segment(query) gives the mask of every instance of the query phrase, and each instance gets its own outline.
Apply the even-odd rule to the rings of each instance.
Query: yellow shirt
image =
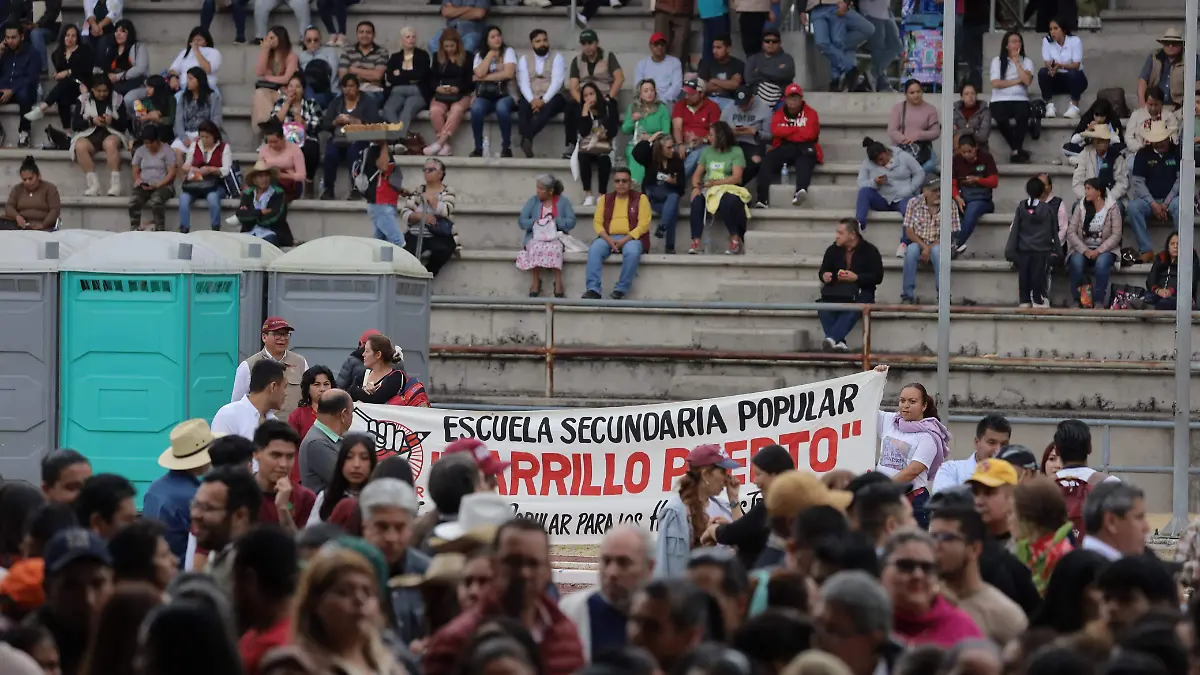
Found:
[[[633,239],[639,239],[648,233],[651,219],[653,214],[647,197],[643,193],[639,200],[638,222],[632,232],[630,231],[628,198],[616,197],[608,232],[612,236],[628,236]],[[599,235],[605,232],[604,221],[604,214],[605,206],[602,200],[597,206],[593,220],[595,233]]]

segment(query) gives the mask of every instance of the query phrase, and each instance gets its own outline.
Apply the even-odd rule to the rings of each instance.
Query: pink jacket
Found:
[[[907,136],[913,141],[934,141],[938,139],[941,133],[940,121],[937,108],[925,101],[917,107],[902,101],[893,107],[890,114],[888,128],[888,134],[893,144],[900,145],[902,137]],[[905,122],[901,124],[902,117]]]
[[[963,640],[973,638],[984,638],[983,634],[969,615],[939,595],[935,599],[929,611],[922,615],[915,615],[900,609],[894,611],[894,632],[911,645],[919,645],[930,644],[948,648]]]

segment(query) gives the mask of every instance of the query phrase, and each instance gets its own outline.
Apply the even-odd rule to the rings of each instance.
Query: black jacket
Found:
[[[873,293],[878,285],[882,282],[884,273],[881,256],[877,248],[865,239],[861,239],[851,258],[849,266],[846,262],[846,251],[835,244],[830,245],[825,252],[818,274],[820,280],[826,272],[832,273],[833,279],[822,291],[822,297],[836,298],[840,300],[842,296],[833,289],[845,282],[837,282],[837,272],[845,268],[859,276],[856,282],[857,290]],[[847,293],[847,302],[854,302]]]
[[[352,386],[357,385],[361,386],[366,371],[363,359],[363,347],[359,347],[351,353],[343,363],[336,378],[336,386],[343,390],[347,390]]]
[[[659,180],[658,176],[660,172],[653,164],[653,153],[652,144],[648,141],[641,141],[634,148],[632,152],[633,159],[646,168],[642,184],[644,192],[653,186],[661,184],[671,191],[682,194],[687,184],[683,160],[673,155],[668,161],[665,172],[675,177],[675,184]]]
[[[1061,251],[1061,243],[1058,236],[1058,205],[1039,201],[1037,205],[1031,205],[1029,200],[1025,200],[1017,207],[1009,234],[1005,252],[1006,261],[1015,262],[1019,254],[1038,253],[1055,253]]]
[[[1176,290],[1178,281],[1178,265],[1177,261],[1173,263],[1169,261],[1168,256],[1165,252],[1161,252],[1156,255],[1146,282],[1146,288],[1152,292],[1162,288]],[[1200,287],[1200,280],[1196,276],[1200,269],[1200,257],[1193,251],[1193,304],[1195,301],[1197,288]]]
[[[986,539],[979,560],[980,573],[983,581],[995,587],[1020,606],[1027,616],[1031,616],[1040,606],[1041,598],[1033,582],[1031,571],[1015,556],[1006,549],[1002,541],[995,539]]]
[[[719,544],[737,547],[738,557],[747,569],[752,569],[766,545],[769,535],[768,515],[764,500],[758,499],[742,518],[718,526],[715,533],[716,540]]]
[[[251,186],[244,189],[236,215],[241,225],[241,232],[248,233],[258,226],[266,228],[275,232],[277,238],[276,245],[280,247],[289,247],[294,245],[294,239],[287,221],[287,205],[283,189],[278,184],[273,184],[269,189],[273,192],[267,204],[266,212],[256,209],[254,204],[256,188]]]

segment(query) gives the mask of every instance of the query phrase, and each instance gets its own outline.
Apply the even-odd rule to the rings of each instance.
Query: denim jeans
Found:
[[[898,26],[894,19],[878,19],[870,17],[864,17],[876,29],[867,42],[867,48],[871,56],[871,70],[876,88],[880,88],[887,83],[886,70],[890,64],[899,58],[903,52]]]
[[[348,171],[366,148],[368,144],[363,142],[344,144],[337,144],[331,136],[326,143],[325,152],[322,162],[324,185],[324,189],[333,190],[336,184],[336,176],[339,166],[346,163]]]
[[[207,203],[211,230],[220,230],[221,196],[223,191],[218,189],[207,193],[203,199]],[[178,197],[179,205],[179,213],[180,231],[185,233],[190,231],[190,211],[194,201],[199,200],[187,191],[181,190]]]
[[[1098,255],[1094,260],[1090,260],[1080,253],[1072,252],[1067,260],[1068,275],[1072,297],[1076,305],[1080,305],[1080,286],[1086,283],[1086,271],[1089,266],[1094,267],[1093,300],[1094,307],[1105,307],[1111,272],[1117,260],[1116,254],[1109,252],[1105,252]]]
[[[897,212],[905,216],[909,199],[901,199],[888,203],[876,188],[860,188],[857,195],[856,212],[856,218],[864,230],[866,230],[869,211],[888,211]]]
[[[374,226],[374,238],[387,241],[401,247],[405,246],[405,235],[398,223],[396,206],[391,204],[367,204],[367,212]]]
[[[247,10],[250,0],[232,0],[230,9],[234,23],[236,40],[245,42],[245,26],[247,15]],[[201,9],[200,26],[208,31],[216,12],[216,0],[203,0]]]
[[[510,96],[504,96],[498,99],[488,99],[477,96],[471,104],[470,109],[470,119],[474,136],[475,150],[481,150],[483,143],[483,125],[488,114],[494,112],[499,124],[502,140],[502,148],[511,148],[511,132],[513,112],[516,106],[515,100]]]
[[[589,247],[586,271],[586,282],[587,290],[602,293],[602,273],[603,263],[612,253],[612,248],[603,238],[597,237]],[[620,252],[622,259],[621,274],[613,290],[627,295],[636,276],[643,250],[640,240],[630,240],[624,244]]]
[[[914,298],[918,265],[920,261],[921,247],[911,244],[906,248],[903,266],[902,299],[910,299]],[[934,244],[930,247],[931,253],[930,258],[934,272],[935,290],[938,284],[938,278],[936,273],[939,268],[940,252],[940,244]]]
[[[675,251],[676,228],[679,212],[679,205],[681,197],[679,193],[669,189],[659,182],[645,191],[652,209],[655,213],[660,215],[660,222],[665,232],[665,247],[668,252]]]
[[[727,13],[719,16],[701,19],[703,28],[702,35],[703,42],[701,51],[703,59],[710,59],[713,57],[712,50],[712,44],[715,38],[723,36],[728,36],[732,34],[730,15]]]
[[[463,32],[459,30],[463,49],[466,54],[474,54],[478,49],[482,40],[483,36],[480,32]],[[440,42],[442,31],[439,31],[429,42],[427,46],[430,54],[436,54],[440,46]]]
[[[829,61],[831,78],[840,79],[852,68],[856,66],[856,54],[858,47],[871,38],[875,30],[874,26],[864,17],[856,11],[852,9],[842,16],[837,16],[835,5],[822,5],[815,8],[809,13],[810,21],[813,27],[814,40],[818,49]]]
[[[707,144],[703,144],[690,151],[685,158],[684,162],[685,178],[690,181],[698,165],[700,158],[700,154]]]
[[[56,40],[56,36],[50,31],[44,28],[33,28],[29,34],[29,40],[32,47],[39,57],[42,71],[51,71],[51,64],[48,55],[48,50],[47,45],[54,44]]]
[[[979,221],[985,215],[995,212],[994,202],[990,199],[981,200],[965,201],[965,207],[957,240],[957,244],[961,245],[965,244],[973,232]]]
[[[835,342],[843,342],[857,323],[861,315],[860,311],[818,310],[818,316],[825,336]],[[875,303],[875,292],[859,289],[855,302],[870,304]]]
[[[1149,235],[1147,221],[1152,217],[1151,201],[1144,199],[1130,199],[1127,208],[1127,214],[1130,226],[1134,233],[1140,253],[1151,252],[1155,250]],[[1169,215],[1174,229],[1178,230],[1178,198],[1168,204]]]

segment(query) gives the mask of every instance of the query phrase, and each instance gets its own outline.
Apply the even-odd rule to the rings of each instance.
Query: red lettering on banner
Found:
[[[821,473],[833,470],[836,465],[838,440],[838,433],[833,428],[823,427],[816,431],[809,447],[809,463],[812,471]],[[826,441],[828,445],[826,457],[823,461],[820,456],[820,446],[822,441]]]
[[[741,466],[744,470],[748,462],[748,458],[738,456],[741,452],[747,450],[748,443],[745,439],[740,441],[730,441],[725,443],[725,449],[730,458]],[[744,484],[748,481],[738,476],[737,470],[735,470],[735,477],[738,477],[741,483]]]
[[[662,485],[662,491],[667,492],[673,491],[673,484],[675,479],[683,475],[686,471],[686,458],[691,450],[684,448],[668,448],[664,454],[664,467]]]
[[[750,440],[750,451],[749,474],[746,483],[754,483],[756,477],[756,468],[752,461],[754,456],[764,447],[776,444],[776,440],[772,438],[756,437]]]
[[[617,474],[616,465],[616,456],[612,453],[605,453],[605,476],[603,490],[603,495],[621,495],[624,491],[623,487],[614,483],[613,481]]]
[[[643,452],[638,451],[631,454],[626,464],[624,481],[626,489],[632,494],[640,493],[646,488],[649,483],[650,477],[650,460],[647,454]],[[634,468],[640,465],[640,478],[634,479]]]
[[[582,455],[574,452],[571,456],[572,466],[572,481],[570,494],[574,495],[578,495],[581,489],[582,471],[583,464],[586,458]]]
[[[571,462],[567,456],[559,453],[543,453],[542,458],[542,464],[543,468],[540,495],[550,496],[550,483],[555,484],[557,495],[568,495],[566,480],[571,473]]]
[[[511,494],[517,494],[519,490],[519,482],[524,481],[526,494],[537,494],[534,485],[534,480],[539,472],[539,461],[532,453],[517,451],[512,451],[511,456],[510,478],[511,488]]]
[[[799,457],[799,446],[804,443],[807,443],[810,437],[810,433],[807,429],[802,431],[794,432],[781,435],[778,444],[787,449],[798,469],[802,467]]]
[[[600,487],[593,483],[592,468],[592,464],[590,456],[583,456],[583,486],[580,494],[586,496],[599,496],[601,493]]]

